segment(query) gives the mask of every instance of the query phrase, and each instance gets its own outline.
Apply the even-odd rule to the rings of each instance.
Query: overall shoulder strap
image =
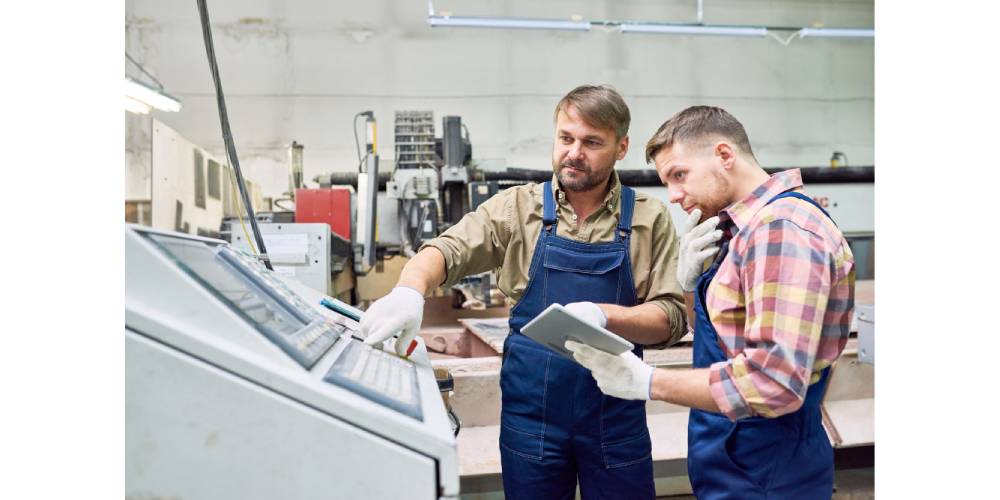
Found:
[[[555,203],[552,191],[552,186],[551,181],[547,181],[542,185],[543,193],[543,223],[545,227],[555,225],[557,221],[555,207]]]
[[[633,189],[627,186],[622,185],[620,200],[620,216],[617,229],[622,237],[631,234],[635,200],[635,193]]]
[[[791,197],[800,199],[811,204],[817,208],[828,218],[836,224],[836,223],[827,211],[822,207],[812,198],[799,192],[791,191],[787,191],[774,197],[768,201],[768,204],[772,203],[780,199]]]

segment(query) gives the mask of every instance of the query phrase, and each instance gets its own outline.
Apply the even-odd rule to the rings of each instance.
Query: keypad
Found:
[[[389,352],[374,348],[356,340],[352,340],[334,363],[330,370],[324,378],[327,382],[346,388],[422,421],[415,366],[412,362]]]

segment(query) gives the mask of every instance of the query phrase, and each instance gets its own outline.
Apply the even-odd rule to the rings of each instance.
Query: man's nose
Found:
[[[583,158],[583,153],[581,143],[577,142],[571,145],[567,154],[568,158],[574,160],[578,160]]]
[[[668,187],[668,199],[670,203],[679,203],[683,200],[684,195],[683,191],[674,187]]]

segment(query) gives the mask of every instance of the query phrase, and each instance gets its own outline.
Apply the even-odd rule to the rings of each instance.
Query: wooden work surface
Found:
[[[456,320],[469,332],[491,347],[498,353],[502,352],[504,340],[509,334],[508,317],[492,317],[490,318],[465,318]],[[669,364],[683,358],[690,359],[690,349],[693,338],[691,332],[689,332],[670,348],[660,351],[647,350],[647,361],[656,364]],[[855,286],[855,304],[874,304],[875,292],[874,280],[858,280]],[[485,314],[495,314],[501,311],[489,311]],[[854,325],[852,320],[852,331],[857,331]]]
[[[462,319],[458,320],[465,328],[469,332],[477,337],[492,348],[498,353],[502,353],[504,341],[509,334],[509,318],[505,317],[500,318]]]

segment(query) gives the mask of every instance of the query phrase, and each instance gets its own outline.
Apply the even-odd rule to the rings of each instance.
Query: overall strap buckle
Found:
[[[617,230],[618,237],[623,240],[628,238],[632,231],[632,218],[634,211],[635,194],[634,190],[622,184],[620,196],[620,215]]]
[[[543,195],[543,223],[546,231],[551,232],[553,227],[556,225],[557,219],[555,207],[555,203],[552,191],[552,185],[551,181],[547,181],[542,185]]]

